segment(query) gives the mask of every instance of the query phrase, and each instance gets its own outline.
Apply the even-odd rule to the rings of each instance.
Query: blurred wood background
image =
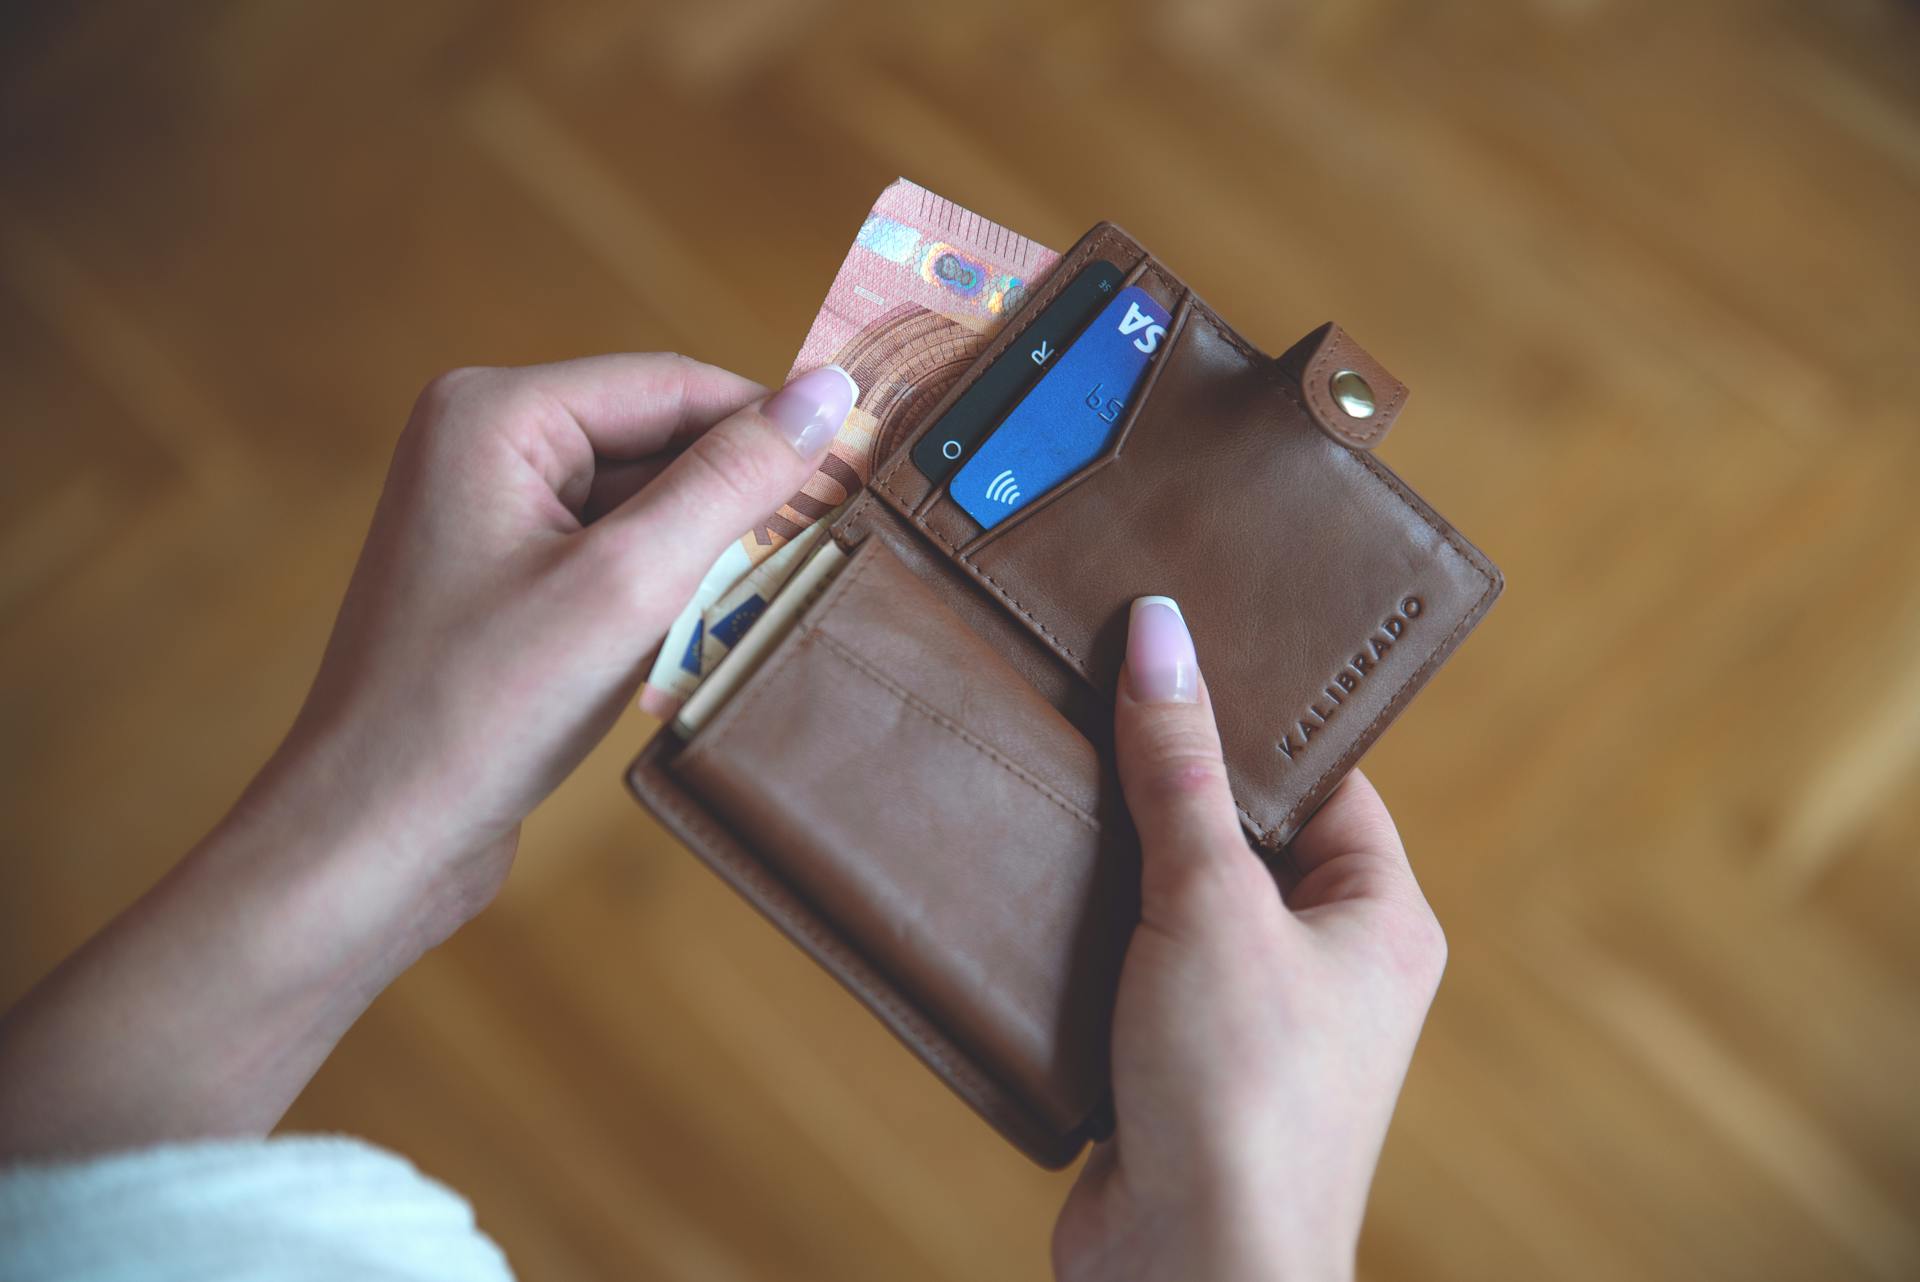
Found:
[[[980,2],[934,15],[876,1],[707,0],[703,3],[111,3],[11,5],[0,19],[0,668],[0,1000],[10,999],[145,885],[220,814],[290,718],[314,666],[397,431],[418,385],[440,368],[667,346],[777,380],[874,193],[899,173],[1060,248],[1101,216],[1126,224],[1270,350],[1337,316],[1416,389],[1385,457],[1504,565],[1508,599],[1370,760],[1449,933],[1454,957],[1383,1161],[1361,1259],[1367,1279],[1903,1279],[1920,1275],[1920,508],[1920,13],[1890,0],[1245,3]],[[533,822],[503,901],[384,996],[299,1103],[289,1125],[368,1134],[467,1192],[527,1279],[1037,1279],[1064,1178],[1037,1172],[987,1132],[841,994],[686,857],[622,793],[618,770],[652,728],[637,712]]]

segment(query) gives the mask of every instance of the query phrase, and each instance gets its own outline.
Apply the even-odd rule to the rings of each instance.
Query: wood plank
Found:
[[[1338,316],[1415,388],[1386,457],[1504,565],[1510,595],[1367,764],[1399,816],[1454,955],[1385,1155],[1361,1259],[1366,1278],[1891,1279],[1918,1270],[1920,943],[1919,587],[1920,363],[1920,24],[1902,4],[1363,3],[1034,6],[990,0],[942,20],[871,0],[720,0],[681,9],[595,1],[164,5],[118,0],[82,9],[28,6],[0,21],[0,443],[0,659],[14,676],[1,698],[0,996],[16,994],[156,875],[218,815],[283,729],[310,678],[399,426],[419,385],[444,367],[671,346],[778,380],[874,191],[901,172],[1057,247],[1103,216],[1136,231],[1270,349]],[[634,711],[530,824],[502,902],[383,997],[296,1107],[291,1126],[367,1133],[468,1193],[526,1277],[1045,1277],[1048,1228],[1067,1183],[1011,1154],[836,987],[684,855],[623,794],[619,769],[654,727]]]

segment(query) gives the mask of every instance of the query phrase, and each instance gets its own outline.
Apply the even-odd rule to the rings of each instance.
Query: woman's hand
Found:
[[[422,393],[401,442],[312,693],[269,774],[322,824],[353,815],[356,842],[370,842],[446,892],[425,934],[444,935],[488,900],[505,874],[520,821],[583,759],[634,695],[652,652],[717,555],[802,487],[853,404],[853,381],[834,367],[807,374],[775,396],[738,375],[673,354],[607,356],[520,369],[469,369],[442,376]]]
[[[752,381],[675,355],[616,355],[530,368],[462,370],[433,382],[408,423],[314,687],[285,742],[223,823],[156,887],[52,974],[0,1022],[0,1159],[123,1147],[165,1139],[265,1131],[273,1125],[347,1027],[396,974],[485,905],[507,873],[521,819],[588,753],[638,688],[649,656],[715,556],[802,487],[843,421],[856,390],[839,369],[813,371],[770,398]]]
[[[1218,734],[1184,621],[1166,597],[1135,602],[1117,708],[1117,744],[1122,785],[1144,847],[1142,914],[1125,961],[1114,1026],[1113,1081],[1118,1121],[1116,1136],[1093,1153],[1060,1215],[1054,1238],[1055,1269],[1061,1279],[1349,1279],[1368,1189],[1400,1087],[1446,959],[1445,939],[1415,880],[1391,819],[1371,785],[1356,771],[1337,790],[1292,845],[1302,878],[1286,897],[1245,840],[1227,784]]]

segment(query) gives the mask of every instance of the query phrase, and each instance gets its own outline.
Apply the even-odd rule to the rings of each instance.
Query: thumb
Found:
[[[771,396],[740,409],[699,435],[645,487],[592,527],[594,537],[618,545],[615,560],[643,591],[644,626],[664,630],[724,548],[799,492],[815,472],[859,394],[854,379],[838,366],[827,366],[799,376]]]
[[[1249,872],[1261,872],[1261,880],[1271,885],[1239,826],[1212,707],[1200,678],[1194,644],[1178,605],[1168,597],[1152,596],[1134,600],[1130,615],[1125,668],[1116,697],[1116,756],[1122,789],[1142,842],[1142,918],[1178,932],[1209,914],[1210,900],[1220,894],[1239,895]]]

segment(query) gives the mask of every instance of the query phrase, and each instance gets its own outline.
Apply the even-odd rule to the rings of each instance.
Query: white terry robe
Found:
[[[315,1282],[351,1278],[377,1282],[511,1282],[512,1273],[500,1249],[476,1227],[470,1204],[396,1155],[344,1135],[291,1137],[173,1144],[70,1161],[21,1164],[0,1169],[0,1277],[10,1282],[221,1282]]]

